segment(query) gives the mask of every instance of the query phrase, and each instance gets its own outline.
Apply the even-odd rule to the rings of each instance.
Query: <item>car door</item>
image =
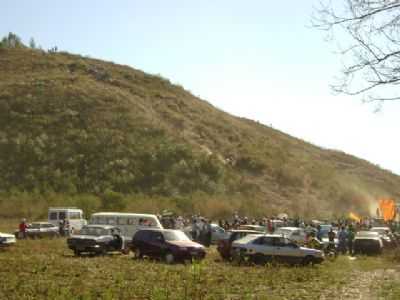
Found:
[[[295,263],[301,260],[302,258],[301,251],[299,247],[295,244],[286,238],[282,237],[278,237],[280,238],[274,238],[274,257],[275,257],[277,261],[284,263]]]
[[[272,237],[262,236],[253,241],[249,248],[249,252],[252,254],[262,254],[267,257],[272,258],[274,254],[273,243],[273,239]]]
[[[153,256],[161,256],[165,247],[164,246],[165,243],[164,238],[161,232],[153,231],[155,232],[150,232],[148,244],[148,255]]]

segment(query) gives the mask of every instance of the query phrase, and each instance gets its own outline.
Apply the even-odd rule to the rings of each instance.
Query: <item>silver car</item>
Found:
[[[235,258],[240,261],[245,260],[250,260],[256,263],[281,262],[281,263],[296,264],[300,263],[304,264],[317,263],[321,263],[324,259],[324,254],[322,251],[318,250],[299,246],[282,235],[269,234],[267,235],[249,235],[241,239],[236,241],[232,244],[233,252],[235,254]]]

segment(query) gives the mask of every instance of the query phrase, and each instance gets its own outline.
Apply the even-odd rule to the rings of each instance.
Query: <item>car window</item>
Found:
[[[36,223],[31,223],[33,224],[30,224],[29,228],[34,229],[39,229],[40,228],[40,224]]]
[[[151,241],[155,242],[153,241],[163,241],[164,239],[163,235],[159,232],[152,232],[150,236],[151,240]]]
[[[164,239],[167,241],[189,241],[189,238],[181,231],[166,231],[164,232],[163,233]]]
[[[49,217],[50,220],[57,220],[57,212],[50,212]]]
[[[83,227],[80,232],[80,235],[100,236],[105,235],[109,235],[110,233],[110,231],[106,229],[99,227]]]
[[[257,238],[253,243],[255,244],[262,245],[272,245],[273,243],[273,238],[269,237],[261,237]]]

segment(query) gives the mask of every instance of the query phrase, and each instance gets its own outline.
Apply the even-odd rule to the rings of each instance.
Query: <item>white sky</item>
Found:
[[[27,43],[31,36],[46,49],[57,45],[59,49],[129,65],[154,74],[159,74],[177,83],[226,112],[256,120],[319,146],[340,150],[368,160],[400,175],[400,161],[397,157],[399,145],[397,138],[399,103],[387,103],[381,112],[374,114],[374,106],[363,104],[358,97],[333,96],[329,86],[339,74],[341,58],[334,53],[335,44],[325,42],[323,33],[309,27],[313,7],[319,0],[287,1],[267,1],[263,0],[243,1],[238,0],[204,1],[155,0],[81,1],[76,0],[64,1],[24,1],[3,0],[0,12],[0,35],[4,36],[10,31],[15,32]]]

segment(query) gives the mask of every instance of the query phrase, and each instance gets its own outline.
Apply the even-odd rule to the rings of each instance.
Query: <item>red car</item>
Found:
[[[164,259],[163,260],[168,263],[172,263],[176,261],[181,261],[190,259],[203,259],[206,254],[204,246],[189,239],[186,234],[179,230],[155,229],[144,229],[136,232],[132,240],[131,249],[135,254],[136,259],[145,256]]]
[[[230,260],[232,257],[232,243],[237,240],[241,238],[250,234],[263,234],[262,232],[254,230],[242,230],[238,229],[240,230],[231,230],[227,231],[227,238],[225,239],[219,240],[218,244],[217,249],[222,258],[226,260]]]

